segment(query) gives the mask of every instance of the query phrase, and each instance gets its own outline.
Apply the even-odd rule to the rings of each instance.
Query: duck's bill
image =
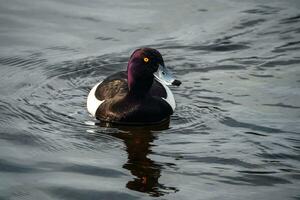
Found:
[[[159,65],[159,67],[157,71],[157,72],[154,73],[155,78],[164,83],[167,85],[172,85],[179,86],[181,83],[181,81],[175,79],[172,74],[170,70],[166,67],[161,65]]]

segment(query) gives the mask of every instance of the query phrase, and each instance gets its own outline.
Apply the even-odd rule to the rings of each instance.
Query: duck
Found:
[[[151,125],[163,123],[170,120],[170,117],[173,113],[176,107],[176,103],[173,94],[168,86],[170,85],[179,86],[182,82],[174,78],[170,70],[166,67],[161,53],[155,49],[149,47],[136,49],[130,56],[127,66],[127,70],[114,73],[95,85],[90,91],[87,98],[87,110],[91,115],[101,122],[124,125]]]

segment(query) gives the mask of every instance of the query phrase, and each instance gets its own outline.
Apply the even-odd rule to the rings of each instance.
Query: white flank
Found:
[[[171,91],[168,86],[159,79],[157,78],[156,80],[158,81],[162,84],[166,91],[167,95],[167,97],[165,98],[162,97],[162,99],[166,101],[172,108],[173,112],[174,111],[176,107],[176,103],[172,92]]]
[[[87,100],[87,107],[88,111],[91,115],[95,117],[96,112],[98,108],[104,101],[104,100],[102,101],[98,100],[95,95],[95,92],[99,84],[101,84],[101,82],[97,84],[96,84],[89,93]]]

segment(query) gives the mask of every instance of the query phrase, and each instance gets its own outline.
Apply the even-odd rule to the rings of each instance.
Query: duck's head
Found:
[[[142,48],[134,51],[129,60],[127,68],[128,78],[128,84],[129,90],[135,90],[139,92],[147,92],[150,88],[153,82],[153,78],[155,78],[161,82],[167,85],[174,85],[178,86],[182,83],[180,81],[175,79],[171,73],[167,68],[164,63],[162,56],[156,49],[148,48]]]

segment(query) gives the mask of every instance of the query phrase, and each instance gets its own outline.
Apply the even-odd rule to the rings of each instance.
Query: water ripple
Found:
[[[241,122],[238,121],[234,119],[229,117],[225,117],[219,122],[221,123],[231,127],[239,127],[249,129],[253,131],[261,131],[267,133],[284,133],[287,132],[279,129],[263,126],[258,125],[249,123]]]
[[[65,199],[78,200],[84,200],[89,199],[93,200],[95,199],[99,199],[99,197],[106,199],[123,199],[134,200],[139,198],[127,193],[122,192],[110,191],[112,192],[107,191],[95,190],[66,187],[51,187],[46,189],[45,190],[53,196],[54,196]]]
[[[46,59],[42,59],[32,55],[27,58],[15,56],[16,57],[0,57],[0,64],[5,65],[20,67],[21,67],[25,69],[27,68],[27,69],[39,66],[43,64],[47,63],[47,61]]]

